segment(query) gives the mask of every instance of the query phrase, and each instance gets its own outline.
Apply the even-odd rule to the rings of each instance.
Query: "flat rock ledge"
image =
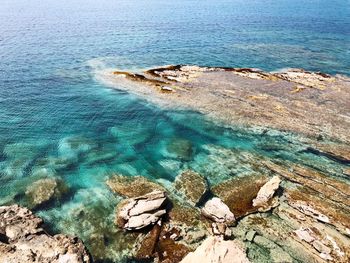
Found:
[[[116,224],[120,227],[127,230],[138,230],[154,224],[166,213],[166,209],[163,208],[165,203],[167,199],[165,192],[156,190],[150,193],[137,197],[125,200],[118,206],[117,211],[117,219]]]
[[[188,254],[180,263],[195,263],[199,262],[206,263],[248,263],[250,262],[246,256],[245,250],[239,245],[237,241],[229,240],[226,241],[218,237],[213,237],[211,236],[206,239],[195,251]]]
[[[41,227],[43,223],[42,219],[36,216],[29,210],[16,205],[10,206],[0,206],[0,263],[22,263],[27,262],[56,263],[89,263],[91,260],[87,250],[82,242],[77,238],[60,234],[52,236],[45,232],[45,230]]]

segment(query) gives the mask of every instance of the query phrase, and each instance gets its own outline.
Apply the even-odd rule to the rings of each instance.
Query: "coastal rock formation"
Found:
[[[346,77],[334,77],[324,74],[295,69],[291,69],[280,72],[270,73],[255,69],[235,68],[213,68],[193,66],[176,65],[148,70],[142,73],[137,74],[117,71],[106,78],[115,83],[117,88],[122,88],[164,107],[186,107],[203,113],[215,120],[230,124],[252,125],[299,133],[315,138],[326,137],[345,142],[350,142],[348,131],[350,106],[348,102],[350,98],[349,90],[350,82]],[[160,87],[171,87],[172,92],[164,92]]]
[[[194,206],[197,205],[208,190],[208,186],[207,182],[205,178],[199,174],[193,171],[189,170],[182,172],[181,174],[176,177],[174,184],[174,188],[183,195],[185,196],[187,201]]]
[[[163,207],[167,198],[165,192],[159,191],[154,191],[145,195],[125,200],[118,206],[117,217],[116,221],[117,225],[124,229],[131,230],[136,230],[141,229],[150,225],[154,224],[166,213],[166,209]]]
[[[27,187],[25,194],[28,201],[28,205],[30,208],[34,208],[41,205],[46,203],[54,199],[60,198],[62,195],[68,191],[67,187],[64,185],[63,181],[57,178],[48,178],[44,179],[41,179],[37,181],[36,181]]]
[[[217,196],[221,198],[225,204],[227,204],[230,210],[234,214],[236,218],[240,218],[254,212],[258,211],[258,208],[253,206],[253,201],[256,197],[260,188],[265,184],[268,180],[266,176],[258,175],[247,176],[234,178],[224,181],[218,184],[212,188],[212,192]]]
[[[112,191],[124,197],[131,198],[141,196],[149,193],[156,190],[162,191],[166,190],[162,186],[156,183],[149,180],[142,176],[129,176],[119,175],[115,175],[106,181],[106,182]]]
[[[232,213],[227,205],[221,201],[221,199],[217,197],[213,197],[213,198],[206,202],[201,210],[203,215],[218,223],[222,223],[233,224],[235,221],[235,217],[233,213]]]
[[[250,262],[246,256],[244,249],[235,241],[229,240],[230,241],[225,241],[218,237],[208,237],[195,251],[188,254],[180,263],[197,263],[200,258],[200,262],[207,263],[248,263]]]
[[[83,243],[76,238],[60,235],[51,236],[45,232],[42,227],[43,221],[34,215],[28,209],[20,207],[16,205],[4,206],[0,207],[0,262],[3,263],[41,262],[46,263],[64,263],[68,262],[73,263],[90,263],[90,257]]]
[[[256,207],[266,207],[270,205],[268,203],[275,193],[276,191],[279,187],[281,181],[279,177],[278,176],[274,176],[274,177],[261,187],[256,197],[253,201],[253,206]]]

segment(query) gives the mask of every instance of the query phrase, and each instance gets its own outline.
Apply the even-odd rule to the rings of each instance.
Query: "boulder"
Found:
[[[57,178],[44,178],[46,179],[41,179],[28,186],[25,192],[26,197],[28,202],[28,206],[31,208],[35,208],[48,202],[54,199],[60,198],[63,194],[67,192],[68,190],[66,186],[62,180]]]
[[[200,260],[201,263],[248,263],[249,261],[247,257],[244,249],[235,241],[230,240],[226,241],[218,237],[212,237],[207,238],[195,251],[190,253],[183,259],[182,259],[181,263],[196,263]]]
[[[181,174],[176,177],[174,184],[174,188],[184,196],[189,203],[195,206],[196,205],[200,202],[202,198],[208,190],[208,186],[207,182],[205,178],[199,174],[193,171],[189,170],[182,172]]]
[[[277,189],[278,189],[281,181],[279,177],[278,176],[274,176],[274,177],[261,187],[256,197],[253,201],[253,206],[256,207],[260,207],[260,206],[264,207],[269,205],[268,203],[275,193]]]
[[[226,204],[222,202],[220,198],[215,197],[207,201],[202,209],[202,214],[215,222],[220,223],[224,223],[231,224],[235,222],[235,217],[234,215]]]
[[[41,219],[32,214],[30,210],[15,205],[10,206],[4,206],[0,207],[0,230],[3,229],[5,231],[0,231],[0,236],[3,236],[0,240],[0,263],[40,262],[45,263],[64,263],[68,262],[73,263],[87,263],[91,262],[90,257],[83,243],[77,238],[59,234],[59,235],[52,236],[46,233],[41,226],[43,222]]]
[[[144,195],[156,190],[162,191],[166,190],[162,186],[156,183],[149,180],[142,176],[132,176],[116,175],[109,179],[106,183],[110,188],[114,192],[124,197],[132,198]]]
[[[159,191],[154,191],[145,195],[126,200],[119,205],[117,213],[117,220],[116,222],[119,227],[129,230],[137,230],[155,224],[167,211],[163,208],[167,198],[165,192]]]

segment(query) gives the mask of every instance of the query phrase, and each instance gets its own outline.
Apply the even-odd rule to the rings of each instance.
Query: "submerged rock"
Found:
[[[31,208],[35,208],[48,202],[54,199],[58,199],[59,198],[68,191],[67,187],[61,179],[55,178],[47,178],[45,179],[41,179],[28,186],[25,192],[26,197],[28,202],[28,204]]]
[[[130,198],[141,196],[149,193],[156,190],[162,191],[166,190],[162,186],[156,183],[149,180],[142,176],[133,176],[115,175],[106,182],[112,191],[122,196]]]
[[[228,240],[230,241],[225,241],[220,238],[216,237],[208,237],[195,251],[188,254],[180,263],[196,263],[200,261],[202,263],[248,263],[250,262],[247,257],[244,249],[236,241]]]
[[[215,222],[222,223],[233,224],[235,221],[235,217],[234,215],[226,204],[222,202],[220,198],[215,197],[207,201],[202,209],[202,214]]]
[[[276,191],[279,187],[281,181],[279,177],[278,176],[274,176],[274,177],[261,187],[256,197],[253,201],[253,206],[258,207],[265,207],[269,206],[269,203],[268,203],[275,193]]]
[[[28,209],[20,207],[16,205],[0,207],[0,263],[13,263],[32,262],[55,263],[90,263],[90,257],[83,243],[76,238],[65,236],[67,235],[58,235],[52,236],[48,234],[41,228],[43,221],[34,215]]]
[[[79,157],[80,154],[83,154],[89,152],[89,151],[97,146],[95,142],[89,139],[82,136],[70,136],[72,137],[67,137],[60,140],[58,147],[58,151],[61,156],[68,158],[74,158],[72,159]]]
[[[176,177],[174,184],[174,188],[179,192],[185,196],[187,201],[193,205],[197,205],[208,190],[208,186],[207,182],[205,178],[199,174],[193,171],[189,170],[182,172],[181,174]]]
[[[166,145],[166,150],[164,154],[166,157],[175,158],[186,161],[191,160],[194,151],[192,142],[188,140],[180,138],[172,138]]]
[[[116,222],[119,227],[129,230],[136,230],[141,229],[148,226],[156,223],[166,212],[166,211],[163,207],[167,198],[165,192],[159,191],[154,191],[148,194],[123,201],[118,207],[117,216]]]

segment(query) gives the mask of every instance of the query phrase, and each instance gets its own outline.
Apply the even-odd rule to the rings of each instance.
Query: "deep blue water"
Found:
[[[0,11],[0,203],[21,202],[21,197],[28,184],[40,178],[51,176],[63,178],[72,191],[70,197],[61,202],[39,212],[55,230],[78,234],[89,244],[89,232],[77,225],[73,211],[78,207],[104,205],[110,216],[117,201],[104,184],[105,179],[113,173],[132,175],[140,174],[155,179],[171,181],[181,169],[189,167],[204,173],[212,183],[248,171],[243,168],[230,173],[221,167],[208,167],[204,165],[211,157],[207,145],[212,144],[227,148],[261,155],[330,167],[336,172],[339,166],[331,161],[298,151],[304,147],[296,136],[271,132],[265,136],[235,128],[228,129],[217,127],[198,114],[184,111],[164,111],[122,91],[112,90],[94,78],[96,69],[115,67],[127,69],[137,69],[166,64],[195,64],[213,66],[256,67],[268,70],[295,67],[335,74],[350,75],[350,2],[338,0],[332,1],[297,1],[293,0],[269,1],[245,1],[241,0],[223,1],[194,1],[190,0],[170,1],[151,0],[105,1],[81,0],[75,1],[1,0]],[[167,145],[175,143],[191,144],[192,154],[188,157],[179,156],[167,150]],[[271,152],[270,144],[283,146]],[[215,171],[218,175],[211,177]]]

